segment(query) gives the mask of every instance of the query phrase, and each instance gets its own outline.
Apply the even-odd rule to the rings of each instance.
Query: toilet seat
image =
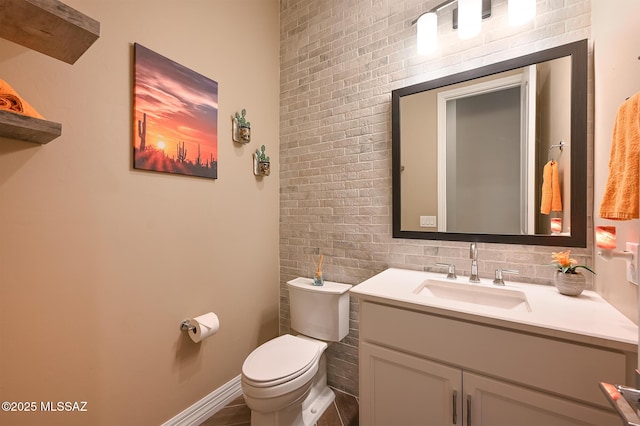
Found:
[[[297,337],[286,334],[269,341],[255,349],[246,359],[242,367],[243,382],[255,388],[270,388],[291,381],[313,369],[315,373],[317,361],[326,347],[326,343]]]

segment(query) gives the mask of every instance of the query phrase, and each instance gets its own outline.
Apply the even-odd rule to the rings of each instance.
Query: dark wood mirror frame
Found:
[[[398,89],[392,91],[392,190],[393,238],[500,243],[572,247],[586,247],[587,237],[587,90],[588,55],[587,39],[564,45],[486,66]],[[405,96],[429,90],[499,73],[518,68],[567,56],[571,56],[571,219],[571,235],[520,235],[410,231],[401,229],[401,180],[400,99]]]

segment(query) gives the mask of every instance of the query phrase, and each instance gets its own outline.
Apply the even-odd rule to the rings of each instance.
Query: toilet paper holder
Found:
[[[183,331],[192,331],[194,334],[196,331],[196,326],[191,324],[189,319],[186,319],[182,321],[180,325],[180,329]]]
[[[209,312],[192,318],[188,317],[182,320],[180,324],[180,331],[187,331],[187,335],[196,343],[200,342],[204,339],[210,337],[218,332],[220,323],[216,314],[212,312]]]

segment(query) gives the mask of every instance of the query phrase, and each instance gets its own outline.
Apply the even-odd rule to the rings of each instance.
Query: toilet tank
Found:
[[[349,290],[351,285],[325,281],[323,286],[313,286],[313,279],[300,277],[287,282],[289,292],[291,328],[304,335],[324,341],[340,341],[349,333]]]

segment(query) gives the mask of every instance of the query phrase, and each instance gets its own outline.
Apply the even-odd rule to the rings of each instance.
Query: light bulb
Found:
[[[458,38],[464,40],[472,38],[479,34],[481,30],[482,14],[482,0],[458,0]]]
[[[429,12],[419,16],[417,23],[417,50],[419,55],[427,55],[436,51],[438,46],[438,39],[437,16],[436,12]]]
[[[536,0],[508,0],[508,22],[510,26],[519,26],[524,24],[530,21],[535,17],[536,13]]]

